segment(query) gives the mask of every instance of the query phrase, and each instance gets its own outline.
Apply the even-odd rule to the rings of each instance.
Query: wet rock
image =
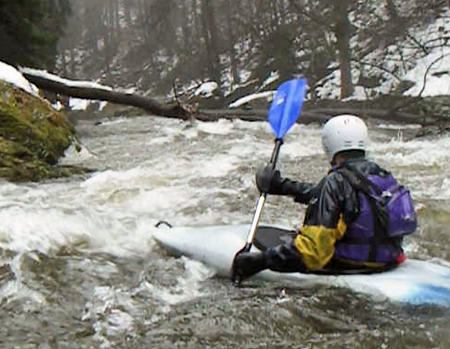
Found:
[[[58,160],[63,156],[66,149],[74,142],[78,142],[75,130],[65,116],[53,109],[51,105],[45,100],[31,95],[0,80],[0,177],[13,181],[35,181],[83,172],[84,170],[79,168],[58,166]]]

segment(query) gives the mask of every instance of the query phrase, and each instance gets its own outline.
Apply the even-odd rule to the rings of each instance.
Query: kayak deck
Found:
[[[425,261],[409,259],[401,265],[393,270],[372,274],[332,275],[307,274],[299,273],[279,273],[266,270],[254,276],[259,278],[306,287],[317,285],[324,285],[350,288],[354,291],[385,298],[390,300],[418,305],[425,304],[436,304],[450,307],[450,269],[441,265]],[[244,246],[249,229],[249,225],[226,225],[222,226],[157,228],[153,232],[153,238],[165,249],[177,256],[186,256],[201,262],[215,270],[219,276],[229,277],[232,263],[236,252]],[[258,231],[252,251],[257,251],[279,244],[295,233],[291,230],[273,226],[264,226]]]

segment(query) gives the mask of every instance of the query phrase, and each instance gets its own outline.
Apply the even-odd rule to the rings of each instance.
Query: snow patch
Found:
[[[418,61],[416,67],[406,74],[405,79],[418,82],[412,88],[406,91],[405,95],[413,96],[417,96],[420,94],[424,97],[431,96],[446,95],[450,95],[450,47],[442,47],[442,49],[431,53]]]
[[[90,101],[89,100],[74,98],[70,98],[69,102],[69,106],[71,110],[86,110],[90,103]]]
[[[263,83],[261,87],[261,89],[262,89],[267,86],[278,80],[279,80],[280,76],[278,72],[276,71],[272,71],[270,75]]]
[[[52,106],[55,110],[60,111],[64,108],[64,106],[60,101],[58,101],[54,103],[53,102]]]
[[[243,69],[239,71],[239,78],[241,82],[245,84],[250,78],[252,74],[253,73],[249,70],[248,70]]]
[[[70,87],[81,88],[93,88],[108,91],[112,91],[111,87],[99,84],[95,82],[85,81],[78,81],[66,79],[50,73],[44,70],[40,70],[31,68],[21,67],[20,70],[23,73],[46,79],[51,80],[55,82],[63,84]]]
[[[217,90],[218,86],[218,84],[214,81],[209,81],[211,82],[206,82],[201,85],[195,92],[194,94],[195,96],[199,96],[206,97],[207,98],[212,96],[214,91]]]
[[[0,79],[17,87],[33,95],[38,96],[38,88],[32,84],[23,76],[21,72],[20,72],[12,66],[0,61]]]
[[[76,110],[80,111],[87,110],[91,104],[96,104],[97,102],[98,106],[97,107],[98,111],[102,111],[108,104],[109,103],[105,101],[91,100],[75,98],[70,98],[69,101],[69,106],[71,110]]]
[[[446,43],[446,33],[450,33],[450,10],[446,10],[431,24],[421,27],[413,28],[409,30],[410,37],[414,38],[414,42],[409,39],[402,40],[384,48],[380,48],[369,53],[358,62],[352,63],[352,75],[355,91],[347,100],[366,100],[381,95],[389,94],[395,92],[402,82],[409,81],[415,85],[403,93],[410,96],[416,96],[420,94],[424,96],[450,95],[450,48]],[[328,67],[332,72],[316,84],[316,93],[320,98],[339,99],[340,95],[341,76],[338,63],[333,62]],[[352,50],[356,50],[365,43],[358,42],[356,35],[351,41]],[[426,54],[423,45],[419,47],[418,43],[425,43],[433,41],[433,47],[426,47]],[[368,85],[358,85],[358,81],[367,80],[372,83]]]
[[[269,102],[271,101],[276,91],[266,91],[258,93],[257,93],[246,96],[239,99],[229,104],[229,108],[236,108],[257,99],[265,99]]]

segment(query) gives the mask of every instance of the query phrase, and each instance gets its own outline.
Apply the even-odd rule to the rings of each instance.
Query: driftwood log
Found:
[[[186,120],[190,119],[190,113],[184,108],[179,105],[163,105],[152,99],[144,97],[139,95],[108,90],[100,88],[90,87],[71,86],[58,81],[46,78],[38,75],[34,75],[26,72],[22,72],[25,78],[41,89],[66,96],[83,99],[106,101],[114,103],[132,106],[142,109],[150,113],[161,116]]]
[[[188,120],[194,118],[201,121],[215,121],[221,119],[240,119],[246,121],[265,121],[267,117],[267,110],[259,109],[244,110],[244,109],[198,110],[178,104],[174,105],[163,105],[153,99],[134,94],[87,86],[76,86],[65,84],[61,81],[49,79],[40,75],[25,71],[23,75],[31,82],[41,89],[70,97],[93,100],[98,100],[136,107],[158,116]],[[432,117],[425,120],[420,115],[406,111],[402,111],[398,108],[393,107],[385,109],[377,108],[373,106],[353,105],[337,101],[334,106],[327,103],[326,107],[306,102],[299,123],[307,124],[313,122],[323,123],[332,116],[340,114],[354,114],[366,119],[371,118],[395,122],[418,123],[424,125],[437,123]]]
[[[373,119],[384,120],[392,122],[426,124],[430,123],[434,124],[434,120],[427,119],[425,122],[420,115],[405,112],[395,111],[392,112],[388,110],[380,109],[346,108],[311,108],[306,106],[303,110],[301,118],[298,119],[298,123],[305,124],[316,122],[323,123],[327,121],[330,117],[341,114],[352,114],[357,115],[364,119]],[[240,119],[246,121],[263,121],[267,120],[267,110],[257,109],[259,110],[235,110],[225,109],[223,110],[200,110],[195,116],[196,119],[203,121],[215,121],[219,119]]]

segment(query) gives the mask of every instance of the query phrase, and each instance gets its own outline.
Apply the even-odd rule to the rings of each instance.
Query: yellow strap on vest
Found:
[[[306,225],[301,228],[299,233],[295,240],[295,246],[302,255],[304,263],[309,270],[320,270],[330,261],[334,254],[336,241],[342,239],[347,229],[347,227],[341,214],[341,216],[336,228],[329,228],[322,226]]]

